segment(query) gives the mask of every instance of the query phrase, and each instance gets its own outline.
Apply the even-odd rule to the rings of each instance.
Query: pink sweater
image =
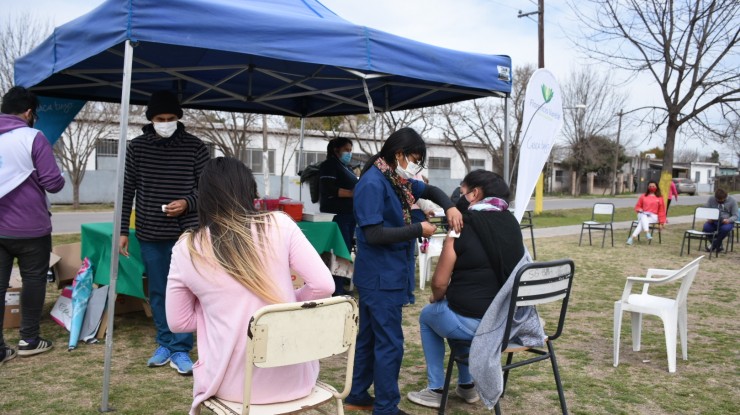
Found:
[[[194,268],[186,243],[182,239],[174,246],[166,294],[166,310],[168,323],[172,332],[197,332],[198,359],[194,365],[194,399],[190,413],[195,414],[200,403],[214,395],[227,400],[241,402],[243,398],[245,356],[248,324],[254,312],[266,303],[235,280],[216,265],[204,265],[200,263]],[[334,283],[330,273],[318,254],[291,218],[277,211],[273,216],[275,220],[267,230],[274,252],[268,264],[268,270],[282,294],[289,302],[310,300],[329,297],[334,289]],[[254,404],[288,401],[308,395],[315,384],[319,372],[318,361],[282,367],[266,369],[254,368],[251,399]],[[302,288],[294,290],[291,279],[291,268],[306,281]]]
[[[666,212],[664,200],[662,197],[655,196],[654,194],[650,194],[646,195],[642,194],[639,198],[637,203],[635,207],[635,212],[641,212],[639,211],[650,212],[658,215],[658,224],[665,224],[666,220]]]

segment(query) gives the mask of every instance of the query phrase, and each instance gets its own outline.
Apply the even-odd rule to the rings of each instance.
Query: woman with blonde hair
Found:
[[[197,332],[198,359],[193,368],[194,381],[191,414],[198,413],[199,404],[213,395],[227,400],[241,402],[243,398],[245,356],[248,322],[256,310],[268,304],[311,300],[329,297],[334,289],[334,283],[330,273],[317,253],[292,219],[281,212],[261,212],[254,208],[253,200],[257,198],[256,183],[250,170],[241,162],[232,158],[221,157],[208,161],[199,180],[199,228],[183,235],[173,249],[166,298],[167,321],[172,332]],[[318,374],[318,362],[276,368],[254,369],[251,404],[259,404],[289,401],[308,395],[315,384]],[[292,285],[291,269],[303,278],[305,285],[296,290]]]

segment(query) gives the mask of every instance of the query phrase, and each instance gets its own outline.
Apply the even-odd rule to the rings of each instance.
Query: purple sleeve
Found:
[[[65,181],[58,166],[54,157],[52,148],[47,138],[40,131],[35,137],[32,148],[32,157],[35,169],[38,175],[38,179],[39,183],[45,191],[52,193],[57,193],[64,187]]]

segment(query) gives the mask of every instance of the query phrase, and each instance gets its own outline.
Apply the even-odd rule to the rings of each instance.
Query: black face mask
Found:
[[[27,121],[27,125],[31,128],[34,126],[38,118],[38,117],[35,112],[32,112],[30,119]]]
[[[456,207],[457,209],[462,212],[468,210],[470,203],[465,197],[466,196],[461,196],[458,201],[457,200]]]

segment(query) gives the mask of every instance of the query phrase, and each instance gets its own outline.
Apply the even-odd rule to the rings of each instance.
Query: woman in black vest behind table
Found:
[[[321,165],[319,172],[320,212],[335,214],[334,220],[338,225],[347,247],[351,251],[356,223],[353,213],[353,198],[354,188],[359,179],[348,167],[352,157],[352,141],[344,137],[338,137],[329,141],[327,148],[327,158]],[[334,276],[336,289],[333,295],[345,295],[342,277]]]

